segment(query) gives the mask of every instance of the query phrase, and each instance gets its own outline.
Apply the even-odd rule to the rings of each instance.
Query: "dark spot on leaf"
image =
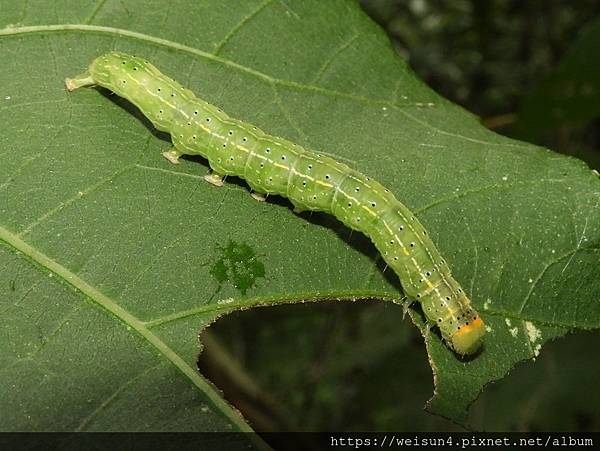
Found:
[[[265,269],[263,263],[258,260],[255,251],[247,244],[241,244],[230,240],[228,244],[224,247],[218,246],[217,250],[220,255],[220,257],[211,268],[210,272],[219,283],[219,290],[226,281],[230,283],[245,296],[247,290],[253,287],[259,277],[264,278],[265,274]]]

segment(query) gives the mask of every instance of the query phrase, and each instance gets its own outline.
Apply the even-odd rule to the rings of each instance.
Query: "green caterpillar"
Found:
[[[100,85],[127,99],[139,108],[158,130],[170,132],[174,147],[162,154],[174,165],[183,154],[200,155],[208,159],[213,172],[204,178],[212,184],[222,187],[224,175],[234,175],[244,178],[253,191],[253,197],[263,201],[266,194],[276,194],[287,197],[299,211],[307,210],[322,211],[333,215],[346,225],[367,235],[373,242],[389,266],[396,272],[408,297],[419,300],[427,320],[439,327],[442,336],[450,347],[459,354],[472,354],[480,348],[485,329],[484,324],[433,243],[424,228],[409,210],[385,187],[361,173],[329,157],[318,154],[284,139],[270,135],[251,125],[232,118],[216,107],[198,98],[144,59],[113,51],[95,59],[84,74],[65,80],[69,91],[85,86]]]

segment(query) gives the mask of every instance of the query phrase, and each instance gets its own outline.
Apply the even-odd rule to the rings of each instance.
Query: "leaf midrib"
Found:
[[[336,97],[342,97],[368,104],[380,106],[384,105],[394,107],[399,106],[384,99],[372,99],[343,92],[324,88],[313,85],[307,85],[289,80],[279,79],[271,76],[252,68],[187,45],[135,31],[113,27],[82,24],[56,24],[54,25],[42,25],[18,27],[11,27],[0,29],[0,36],[11,36],[23,34],[70,31],[93,32],[107,34],[114,34],[156,44],[165,47],[193,54],[219,63],[232,68],[238,71],[250,74],[271,84],[276,84],[291,87],[302,90],[309,90]],[[401,103],[398,105],[407,105]]]
[[[529,144],[515,143],[508,140],[494,141],[489,141],[459,134],[454,132],[441,129],[420,118],[406,111],[406,107],[421,108],[434,108],[440,106],[436,104],[429,104],[412,101],[401,102],[385,99],[374,99],[356,95],[349,93],[283,79],[276,78],[252,68],[187,45],[142,33],[114,27],[82,24],[55,24],[18,27],[8,27],[0,30],[0,36],[13,36],[22,34],[72,31],[101,33],[118,35],[156,44],[165,47],[196,55],[214,61],[241,72],[247,73],[272,85],[285,86],[297,90],[310,91],[329,96],[343,98],[369,105],[390,107],[396,110],[410,120],[439,134],[464,140],[470,142],[492,146],[523,148],[531,146]]]
[[[44,254],[3,227],[0,227],[0,239],[40,266],[50,271],[99,306],[116,317],[120,321],[134,330],[157,350],[213,402],[220,412],[224,414],[230,422],[236,425],[242,432],[254,432],[240,415],[235,412],[227,403],[197,371],[191,367],[173,350],[156,335],[150,331],[145,323],[120,306],[113,300],[51,258]]]

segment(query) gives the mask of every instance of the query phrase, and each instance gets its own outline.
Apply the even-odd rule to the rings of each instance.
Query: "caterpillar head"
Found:
[[[449,343],[456,352],[463,355],[472,354],[476,352],[480,348],[485,331],[485,327],[484,323],[478,315],[476,315],[469,321],[465,321],[451,337]]]
[[[485,332],[485,325],[478,313],[471,306],[471,302],[466,294],[452,278],[451,281],[452,287],[442,284],[436,291],[432,291],[429,296],[422,304],[426,316],[435,320],[445,341],[452,350],[461,355],[475,354],[482,345]]]
[[[462,288],[457,287],[451,297],[453,305],[450,309],[453,313],[450,322],[451,327],[442,332],[449,346],[457,353],[461,355],[466,355],[473,354],[478,351],[483,342],[483,337],[485,333],[485,324],[479,315],[471,306],[471,302]]]

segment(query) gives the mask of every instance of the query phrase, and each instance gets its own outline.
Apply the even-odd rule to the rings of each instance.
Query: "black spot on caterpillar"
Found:
[[[232,118],[218,108],[200,99],[144,59],[113,51],[95,59],[85,73],[65,81],[69,91],[85,86],[100,85],[135,104],[157,129],[170,133],[174,147],[162,154],[175,165],[183,154],[204,156],[214,171],[205,179],[220,187],[226,174],[242,177],[254,191],[253,196],[260,200],[269,193],[287,197],[299,211],[307,210],[322,211],[333,215],[347,226],[363,233],[370,238],[386,262],[397,274],[407,296],[420,302],[428,322],[438,326],[444,339],[453,350],[460,354],[472,354],[480,347],[485,330],[483,322],[459,284],[452,276],[449,268],[419,221],[391,192],[375,181],[328,156],[321,155],[284,139],[270,135],[251,125]]]

